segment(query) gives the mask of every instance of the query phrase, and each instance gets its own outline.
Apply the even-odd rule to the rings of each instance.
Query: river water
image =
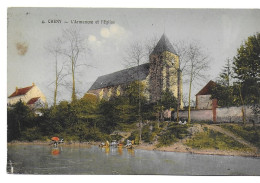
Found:
[[[260,175],[260,159],[248,157],[230,156],[202,155],[186,153],[151,151],[137,149],[131,150],[123,148],[101,148],[96,146],[86,147],[81,147],[69,146],[55,148],[45,145],[8,145],[7,161],[7,172],[11,171],[10,160],[13,168],[13,173],[18,174],[87,174],[112,175],[117,174],[130,175],[137,174],[154,175],[158,174],[163,175]]]

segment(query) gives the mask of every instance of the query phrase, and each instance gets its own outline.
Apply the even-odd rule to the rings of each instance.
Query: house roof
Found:
[[[174,54],[176,54],[176,52],[173,47],[169,40],[165,34],[163,34],[155,47],[152,53],[150,54],[159,54],[165,51],[168,51]]]
[[[216,83],[214,81],[210,80],[196,95],[196,96],[199,95],[207,95],[211,94],[210,91],[211,88],[216,86]]]
[[[30,99],[27,103],[28,105],[33,104],[37,101],[39,101],[37,100],[41,97],[37,97]]]
[[[32,88],[33,88],[34,85],[27,87],[18,89],[17,87],[16,91],[11,94],[8,98],[14,97],[17,96],[24,95]]]
[[[149,63],[147,63],[134,67],[133,67],[119,71],[109,74],[98,77],[89,90],[93,90],[107,87],[111,86],[115,86],[132,82],[138,80],[138,70],[139,72],[139,80],[145,80],[149,73]]]

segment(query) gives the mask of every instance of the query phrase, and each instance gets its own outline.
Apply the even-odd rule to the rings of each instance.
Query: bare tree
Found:
[[[179,67],[177,69],[177,89],[178,87],[177,101],[178,105],[177,103],[177,121],[179,121],[179,115],[181,100],[181,92],[180,94],[181,87],[180,89],[181,82],[183,75],[185,78],[185,74],[187,74],[185,69],[187,69],[188,61],[188,59],[186,59],[187,55],[187,50],[188,52],[187,45],[184,41],[177,41],[173,43],[173,46],[177,53],[179,57]],[[184,100],[183,101],[184,103]]]
[[[70,73],[72,77],[72,94],[71,98],[73,102],[77,99],[76,92],[76,85],[75,87],[76,79],[76,72],[78,67],[81,66],[88,66],[85,61],[86,59],[86,51],[88,51],[84,37],[80,34],[80,31],[75,28],[71,28],[69,29],[63,30],[62,38],[63,42],[62,49],[62,54],[66,57],[68,58],[70,65]]]
[[[175,47],[180,58],[180,65],[181,65],[179,69],[183,74],[184,76],[188,76],[189,87],[188,106],[188,123],[190,123],[191,119],[190,115],[191,105],[191,97],[192,85],[194,82],[204,78],[205,76],[205,72],[209,67],[209,59],[207,55],[205,55],[202,49],[199,45],[199,44],[195,42],[187,44],[184,43],[186,42],[180,42],[178,46],[177,47],[175,43]]]
[[[144,61],[145,55],[144,46],[142,45],[138,42],[133,42],[128,48],[126,52],[126,56],[124,58],[125,63],[129,66],[133,66],[134,65],[139,67],[140,63],[141,63]],[[141,102],[140,97],[141,93],[140,88],[140,71],[138,67],[137,71],[138,83],[138,112],[139,130],[139,143],[141,142],[142,136],[141,137],[142,131],[142,127],[141,110]]]
[[[61,52],[62,40],[59,38],[57,38],[57,39],[49,43],[49,44],[46,48],[46,49],[53,57],[55,64],[55,80],[49,85],[55,84],[54,89],[54,93],[53,106],[56,106],[57,100],[58,87],[60,86],[63,80],[63,79],[66,75],[62,72],[64,67],[64,63],[61,61],[59,61],[59,59],[61,56]]]

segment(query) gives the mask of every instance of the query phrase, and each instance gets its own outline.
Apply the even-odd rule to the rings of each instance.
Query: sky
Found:
[[[20,88],[29,86],[34,82],[45,95],[49,104],[53,103],[53,87],[52,83],[55,77],[54,66],[54,59],[46,49],[50,43],[58,37],[62,35],[62,30],[70,28],[77,28],[85,39],[85,43],[89,49],[85,58],[79,61],[86,63],[89,67],[83,66],[78,70],[76,77],[76,87],[79,92],[77,97],[82,97],[88,90],[92,83],[96,80],[98,76],[111,73],[125,68],[123,59],[127,52],[127,48],[132,42],[137,41],[142,43],[156,36],[159,39],[164,32],[172,43],[176,43],[180,41],[190,42],[197,41],[210,59],[210,68],[206,71],[207,77],[194,85],[192,89],[193,100],[195,94],[210,80],[215,80],[223,67],[227,58],[232,58],[236,55],[237,49],[249,36],[253,35],[260,30],[260,11],[252,9],[248,10],[224,9],[139,9],[135,8],[119,9],[105,8],[101,9],[93,8],[9,8],[7,16],[7,42],[8,46],[7,51],[7,96],[11,95],[14,91],[16,87]],[[60,87],[58,97],[58,101],[65,100],[70,100],[72,90],[68,87]],[[71,22],[76,21],[93,21],[93,24],[76,24]],[[184,83],[184,95],[188,94],[188,88],[186,83]],[[109,24],[104,24],[102,20],[107,20]],[[70,76],[67,76],[67,82],[71,81]],[[48,23],[55,21],[57,23]]]

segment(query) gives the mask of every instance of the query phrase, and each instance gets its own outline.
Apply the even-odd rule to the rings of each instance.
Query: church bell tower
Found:
[[[179,68],[179,57],[173,47],[169,40],[165,34],[163,34],[152,52],[149,57],[150,66],[149,75],[149,84],[150,98],[150,102],[155,102],[160,100],[161,98],[162,92],[167,90],[172,92],[175,98],[177,99],[178,97],[178,89],[182,101],[182,86],[181,75],[180,71],[178,74]],[[182,102],[181,103],[180,105],[182,106]],[[179,75],[179,80],[178,78]]]

